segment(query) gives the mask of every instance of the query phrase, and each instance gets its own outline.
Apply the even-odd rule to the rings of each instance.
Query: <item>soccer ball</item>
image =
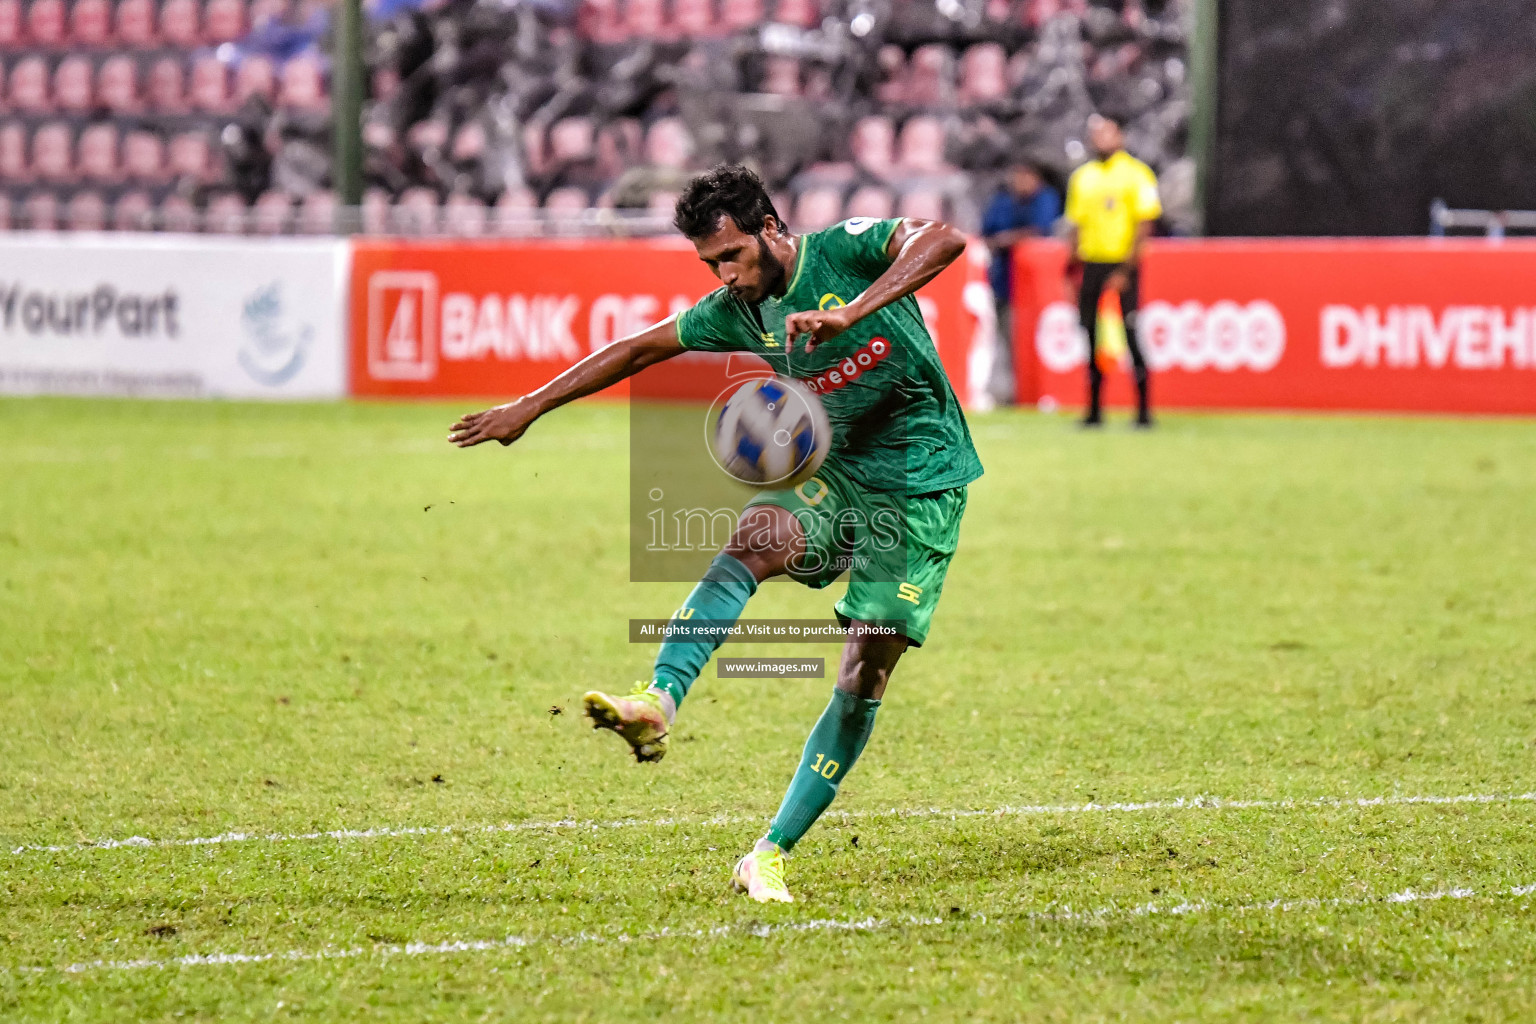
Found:
[[[732,477],[753,487],[778,489],[793,487],[809,479],[824,462],[832,441],[830,422],[819,398],[797,381],[781,377],[755,379],[739,387],[718,408],[718,415],[712,416],[711,446],[717,463]]]

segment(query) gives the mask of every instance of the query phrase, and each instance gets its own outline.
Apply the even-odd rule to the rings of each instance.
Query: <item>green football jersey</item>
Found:
[[[923,494],[966,485],[984,473],[964,418],[914,296],[909,295],[857,322],[847,331],[805,353],[802,337],[791,354],[785,351],[785,317],[794,312],[843,306],[867,288],[892,264],[884,249],[900,221],[853,218],[826,230],[802,236],[787,292],[753,307],[719,288],[679,316],[676,327],[681,346],[692,350],[753,353],[765,360],[776,374],[797,379],[820,396],[833,428],[831,455],[859,483],[873,490]]]

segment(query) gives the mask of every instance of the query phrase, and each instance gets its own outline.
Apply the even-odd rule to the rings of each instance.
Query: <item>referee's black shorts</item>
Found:
[[[1122,267],[1122,263],[1106,263],[1084,262],[1082,282],[1079,294],[1079,306],[1080,322],[1096,346],[1097,311],[1105,284],[1111,274]],[[1135,268],[1128,268],[1128,281],[1121,294],[1121,308],[1128,327],[1134,327],[1133,313],[1139,308],[1139,271]]]

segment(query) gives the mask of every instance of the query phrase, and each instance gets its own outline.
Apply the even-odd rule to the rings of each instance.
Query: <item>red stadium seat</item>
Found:
[[[334,191],[322,190],[310,193],[303,198],[299,214],[297,229],[300,233],[314,235],[330,235],[336,230],[336,212],[340,204]]]
[[[105,198],[99,193],[93,190],[83,190],[74,194],[66,205],[65,222],[70,231],[101,231],[106,229],[108,208]]]
[[[694,145],[692,136],[682,118],[668,117],[658,120],[650,126],[645,139],[645,154],[647,162],[653,166],[685,170],[693,153]]]
[[[147,48],[155,44],[155,10],[153,0],[119,0],[115,13],[115,35],[119,44],[137,48]]]
[[[627,38],[627,31],[624,25],[618,0],[582,0],[578,15],[578,33],[584,37],[603,44],[610,44],[622,41]]]
[[[934,107],[950,104],[953,93],[953,56],[949,48],[941,44],[929,44],[920,47],[914,52],[908,69],[905,102],[913,106]]]
[[[629,35],[643,39],[663,39],[669,34],[669,27],[666,22],[665,0],[626,0],[624,11],[625,26]]]
[[[168,149],[168,163],[171,174],[176,177],[189,179],[197,183],[206,182],[211,176],[212,160],[209,136],[204,131],[187,131],[172,137]]]
[[[111,9],[108,0],[75,0],[69,16],[71,41],[75,46],[100,47],[107,45],[111,38]]]
[[[79,137],[77,167],[80,175],[83,179],[99,184],[110,184],[119,180],[118,149],[119,145],[118,128],[114,123],[104,122],[89,125],[83,129]]]
[[[714,0],[676,0],[674,14],[675,27],[683,35],[694,38],[708,37],[717,33],[721,27],[715,17]]]
[[[865,185],[856,190],[849,199],[844,212],[845,218],[862,217],[880,219],[886,219],[892,216],[895,203],[893,195],[889,190],[879,186]]]
[[[819,231],[837,222],[841,218],[842,204],[841,190],[830,188],[811,188],[801,193],[796,202],[792,220],[794,228],[803,232]]]
[[[252,212],[253,233],[266,236],[285,234],[289,229],[293,214],[293,204],[290,195],[278,190],[270,190],[259,195]]]
[[[936,192],[927,190],[914,190],[903,195],[899,200],[897,210],[898,216],[932,220],[945,220],[945,204],[942,195]]]
[[[26,127],[21,122],[11,121],[0,125],[0,180],[9,183],[24,183],[31,180],[32,174],[27,155],[27,145],[28,139]]]
[[[179,56],[164,56],[155,61],[150,70],[147,87],[149,107],[160,114],[178,115],[188,113],[189,109],[184,89],[185,83],[183,63]]]
[[[647,212],[655,216],[661,216],[671,219],[675,211],[676,203],[679,197],[679,192],[667,190],[657,190],[650,195],[647,205]]]
[[[24,39],[22,5],[20,0],[0,0],[0,49],[8,49],[19,46]]]
[[[404,190],[394,207],[392,221],[399,230],[409,235],[424,235],[436,233],[439,229],[439,203],[436,193],[425,187],[415,187]]]
[[[762,0],[723,0],[722,21],[727,29],[733,32],[746,29],[755,29],[765,20]]]
[[[66,16],[63,0],[32,0],[26,14],[27,38],[32,46],[52,48],[63,45],[66,40]]]
[[[591,159],[595,153],[595,126],[589,117],[568,117],[556,122],[550,130],[550,160],[556,166]]]
[[[881,45],[875,58],[880,71],[880,80],[875,87],[875,98],[885,105],[897,105],[905,103],[907,81],[906,52],[899,46],[892,44]]]
[[[860,168],[881,179],[890,178],[894,167],[894,156],[895,130],[889,118],[877,115],[863,118],[856,123],[850,144],[854,161]]]
[[[289,9],[292,0],[251,0],[246,23],[248,29],[254,29],[283,18]]]
[[[200,41],[199,11],[197,0],[164,0],[159,15],[159,35],[166,43],[184,49],[194,48]]]
[[[547,141],[546,123],[535,119],[525,123],[522,128],[521,139],[526,169],[530,175],[537,177],[546,173],[550,165]]]
[[[203,220],[203,231],[211,233],[232,235],[245,234],[248,224],[247,209],[244,202],[239,195],[231,193],[222,193],[211,198],[207,205]]]
[[[61,111],[73,115],[82,115],[92,108],[94,100],[93,80],[94,69],[89,58],[76,54],[65,57],[54,69],[52,90],[54,106]]]
[[[589,206],[588,197],[584,190],[574,187],[556,188],[546,197],[543,208],[547,213],[559,215],[575,215],[584,212]]]
[[[960,95],[962,103],[971,104],[991,102],[1003,98],[1007,92],[1007,54],[1001,45],[996,43],[982,43],[969,48],[962,57],[960,65]]]
[[[505,191],[498,199],[496,205],[497,210],[518,214],[530,213],[538,209],[538,199],[533,191],[525,187],[516,187]]]
[[[205,54],[195,61],[192,68],[190,93],[192,104],[197,110],[208,113],[223,113],[229,109],[229,83],[227,66],[215,56]]]
[[[167,180],[167,170],[165,164],[164,145],[159,135],[147,129],[137,129],[127,133],[123,141],[123,169],[125,177],[136,182],[146,184],[159,184]]]
[[[203,36],[207,42],[215,44],[237,40],[246,32],[244,3],[240,0],[209,0],[205,13]]]
[[[946,132],[939,119],[929,116],[917,116],[909,119],[901,130],[897,164],[901,171],[913,174],[933,174],[944,173],[950,170],[945,161],[944,150]]]
[[[33,132],[31,166],[36,177],[45,182],[56,184],[68,183],[74,178],[72,133],[68,125],[60,122],[50,122],[39,127]]]
[[[20,228],[38,231],[57,231],[59,226],[59,203],[56,195],[47,191],[35,191],[28,195],[23,205]]]
[[[25,114],[40,114],[50,112],[51,106],[48,86],[49,80],[48,65],[44,58],[35,55],[24,57],[10,69],[8,95],[10,109]]]
[[[114,205],[112,212],[112,229],[116,231],[137,231],[152,230],[152,206],[149,196],[144,192],[135,190],[121,194]]]
[[[390,197],[383,189],[371,188],[364,192],[361,209],[363,231],[368,234],[384,234],[389,231]]]
[[[792,25],[804,29],[811,29],[820,24],[820,13],[816,0],[778,0],[773,20],[779,23]]]
[[[118,115],[139,113],[142,108],[138,90],[139,67],[135,58],[119,54],[108,58],[101,66],[97,75],[97,98],[99,103]]]
[[[448,197],[444,208],[443,227],[448,233],[463,237],[481,237],[486,233],[487,221],[487,210],[485,204],[476,197],[455,192]]]
[[[201,230],[203,219],[189,199],[181,195],[173,194],[164,199],[160,204],[157,214],[160,229],[168,232],[191,233]]]
[[[801,70],[799,61],[795,57],[783,56],[769,56],[765,62],[765,73],[761,91],[764,93],[783,96],[798,96],[801,92]]]
[[[290,59],[283,65],[277,104],[284,109],[307,111],[318,111],[326,109],[327,105],[323,71],[319,59],[310,55],[300,55]]]
[[[276,73],[271,59],[261,55],[250,55],[243,59],[236,70],[234,101],[238,105],[253,95],[259,95],[271,102],[276,94]]]

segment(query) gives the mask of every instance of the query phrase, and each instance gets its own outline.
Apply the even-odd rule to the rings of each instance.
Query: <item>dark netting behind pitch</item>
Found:
[[[1430,203],[1439,196],[1455,208],[1536,209],[1536,0],[1221,0],[1219,127],[1207,203],[1209,232],[1230,235],[1425,234]]]

